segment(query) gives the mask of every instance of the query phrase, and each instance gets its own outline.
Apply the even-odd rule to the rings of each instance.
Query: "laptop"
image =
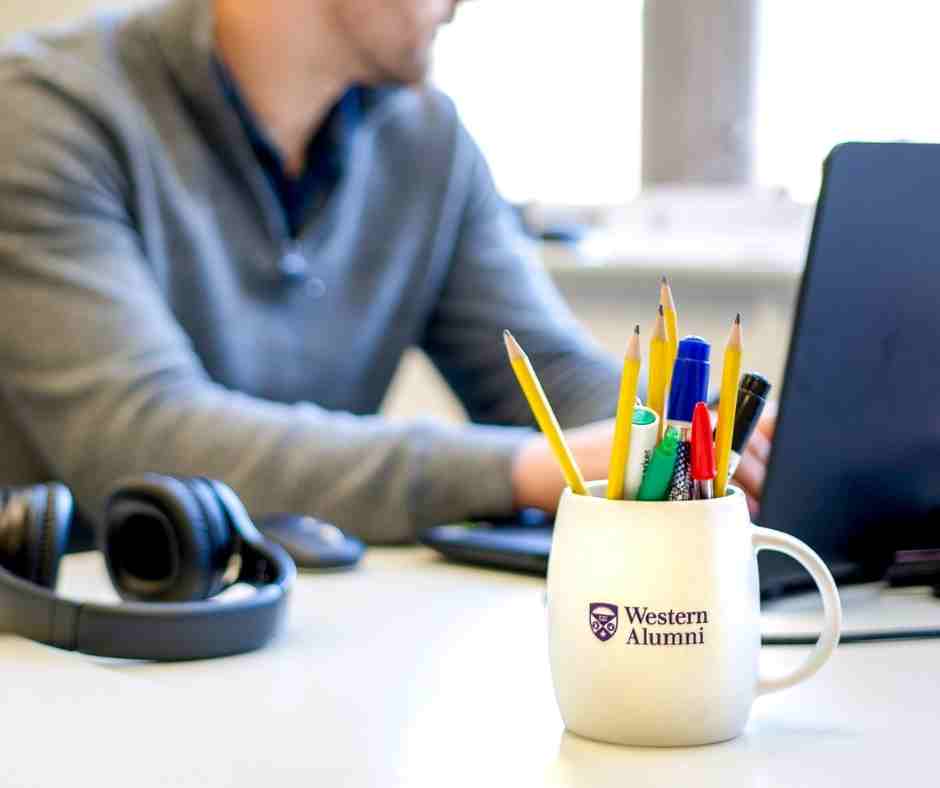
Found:
[[[777,425],[758,523],[799,537],[820,554],[840,583],[881,579],[897,549],[940,546],[940,166],[940,145],[893,143],[847,143],[835,147],[826,160],[790,344]],[[427,530],[421,541],[454,560],[540,574],[546,572],[551,544],[551,519],[546,513],[527,511],[509,521],[450,524]],[[762,597],[807,589],[812,582],[793,560],[780,554],[763,552],[759,556]]]

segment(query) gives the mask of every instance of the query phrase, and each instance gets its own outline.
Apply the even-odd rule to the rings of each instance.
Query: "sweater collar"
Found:
[[[214,16],[212,0],[170,0],[156,9],[155,30],[159,47],[176,81],[188,99],[202,114],[208,112],[216,116],[226,108],[226,101],[213,72],[212,60],[214,47]]]
[[[362,87],[353,85],[333,106],[307,144],[305,169],[297,176],[288,174],[281,152],[269,136],[262,124],[245,99],[231,71],[216,53],[212,59],[215,73],[229,104],[235,111],[255,155],[257,163],[263,170],[280,203],[292,237],[298,236],[309,208],[317,197],[325,199],[343,175],[349,155],[352,137],[360,121]]]

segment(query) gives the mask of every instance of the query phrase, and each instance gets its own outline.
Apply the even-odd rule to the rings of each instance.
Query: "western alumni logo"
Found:
[[[606,603],[589,603],[589,624],[592,632],[600,641],[605,642],[609,640],[616,633],[618,626],[618,620],[617,605]]]
[[[661,611],[651,610],[646,606],[623,606],[630,628],[625,641],[626,645],[653,646],[703,645],[705,641],[705,628],[709,621],[707,610],[675,610]],[[589,603],[589,622],[592,633],[603,642],[607,642],[618,630],[618,605],[610,603]],[[668,627],[670,631],[663,631],[662,627]]]

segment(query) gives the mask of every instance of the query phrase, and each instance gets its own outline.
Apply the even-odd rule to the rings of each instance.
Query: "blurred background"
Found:
[[[576,313],[605,347],[620,355],[632,324],[651,327],[662,272],[671,278],[680,316],[680,331],[723,343],[734,312],[744,314],[747,344],[744,367],[761,371],[779,385],[785,361],[792,313],[824,157],[834,144],[848,140],[939,140],[940,109],[932,91],[940,63],[936,41],[940,6],[920,0],[858,3],[847,0],[603,0],[481,0],[465,4],[438,41],[434,81],[450,94],[486,154],[504,196],[518,207],[533,236],[533,251],[549,270]],[[413,353],[402,367],[385,405],[395,419],[434,413],[448,419],[462,419],[461,409],[421,354]],[[26,27],[63,22],[93,9],[142,4],[141,0],[3,0],[0,10],[0,39]]]

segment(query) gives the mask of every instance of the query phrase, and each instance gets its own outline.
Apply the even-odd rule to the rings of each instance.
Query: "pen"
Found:
[[[695,407],[692,423],[691,436],[691,475],[692,483],[691,496],[693,500],[709,499],[714,497],[714,481],[716,474],[715,453],[712,441],[712,433],[711,418],[705,402],[698,402]]]
[[[729,477],[733,476],[737,468],[741,455],[755,428],[763,411],[772,386],[768,380],[758,373],[748,372],[743,375],[738,389],[736,411],[729,464]]]
[[[640,328],[638,324],[630,337],[625,354],[610,463],[608,475],[607,499],[618,500],[623,498],[624,480],[630,453],[630,441],[641,361],[640,342]]]
[[[635,500],[646,469],[657,444],[660,425],[659,417],[651,408],[639,406],[634,408],[630,444],[629,458],[624,479],[623,500]]]
[[[729,463],[735,418],[738,385],[741,367],[742,339],[741,315],[737,314],[733,323],[724,355],[716,437],[715,444],[716,461],[715,496],[720,497],[725,495],[728,480],[731,476]]]
[[[638,501],[662,501],[666,499],[668,491],[673,475],[677,451],[680,441],[679,431],[671,427],[666,430],[665,436],[653,452],[643,477],[637,497]]]
[[[707,400],[710,346],[703,338],[695,336],[686,336],[679,344],[670,387],[667,424],[678,429],[681,441],[677,452],[676,465],[669,493],[669,500],[689,500],[691,496],[690,459],[689,442],[693,412],[696,404]]]
[[[508,330],[504,333],[504,340],[513,369],[538,425],[545,436],[560,466],[568,486],[577,494],[588,495],[582,474],[565,440],[554,413],[527,356]]]

